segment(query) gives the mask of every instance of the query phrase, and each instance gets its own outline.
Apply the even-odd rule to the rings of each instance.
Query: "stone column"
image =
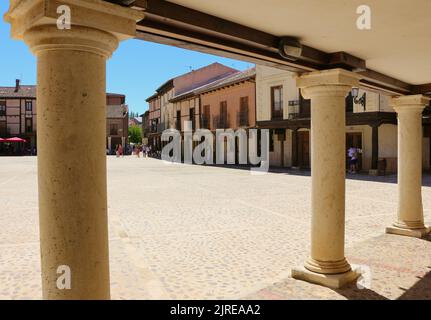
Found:
[[[297,85],[306,99],[311,99],[311,160],[312,192],[311,255],[304,267],[293,269],[292,274],[294,278],[316,283],[333,288],[338,288],[349,282],[354,281],[358,276],[351,268],[344,255],[345,209],[345,132],[346,128],[345,111],[345,98],[352,88],[359,86],[359,75],[340,69],[314,72],[302,76],[297,79]]]
[[[136,31],[136,21],[143,16],[134,10],[95,0],[41,0],[37,1],[15,0],[11,4],[5,19],[12,24],[12,38],[24,40],[37,57],[38,149],[38,178],[43,298],[48,299],[110,299],[107,205],[106,163],[106,61],[117,47],[120,40],[133,37]],[[57,10],[61,4],[62,10],[69,9],[72,24],[70,29],[63,29],[57,25],[58,14]]]
[[[422,141],[423,137],[422,128],[422,112],[426,105],[428,105],[430,99],[422,95],[411,95],[391,99],[391,104],[397,113],[398,119],[398,219],[392,226],[387,228],[385,232],[395,234],[421,238],[430,232],[430,228],[425,227],[424,222],[421,190],[422,182]]]

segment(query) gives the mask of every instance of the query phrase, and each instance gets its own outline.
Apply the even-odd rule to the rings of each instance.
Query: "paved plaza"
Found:
[[[185,165],[167,165],[158,160],[129,157],[121,158],[109,157],[108,162],[108,179],[110,243],[111,291],[112,299],[374,299],[401,299],[418,298],[431,299],[431,239],[418,239],[384,234],[385,227],[390,225],[396,217],[396,176],[382,177],[355,176],[347,178],[346,215],[346,256],[351,263],[361,265],[368,288],[360,289],[354,285],[341,290],[333,290],[290,278],[290,268],[303,264],[309,253],[310,211],[310,178],[307,173],[281,172],[252,176],[248,170]],[[37,194],[37,166],[35,157],[4,158],[0,162],[0,299],[41,299],[41,294]],[[429,223],[431,219],[431,176],[425,175],[423,186],[424,219]]]

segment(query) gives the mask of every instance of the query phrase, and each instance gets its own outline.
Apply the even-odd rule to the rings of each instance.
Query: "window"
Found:
[[[118,135],[118,124],[110,124],[110,135]]]
[[[179,109],[176,113],[176,128],[177,130],[181,130],[181,112]]]
[[[204,128],[209,129],[210,113],[210,105],[204,105],[203,108],[202,120],[202,124],[201,127]]]
[[[249,97],[247,96],[245,97],[241,97],[240,100],[240,105],[239,118],[238,120],[239,126],[247,126],[248,124],[248,114],[249,104],[248,106],[249,101]]]
[[[283,118],[283,87],[281,86],[273,86],[275,87],[271,87],[271,106],[272,118],[279,119]]]
[[[31,133],[33,130],[33,122],[32,118],[29,118],[25,119],[25,129],[26,133]]]
[[[220,127],[222,128],[227,127],[227,103],[226,101],[222,101],[221,103],[220,101]]]
[[[0,121],[0,136],[5,136],[7,133],[7,125],[6,121]]]
[[[195,110],[194,108],[190,108],[189,113],[189,121],[193,122],[192,123],[192,130],[196,129],[195,128]]]
[[[25,111],[31,112],[32,110],[32,101],[25,101]]]
[[[0,116],[5,116],[6,114],[6,101],[0,101]]]
[[[270,130],[269,135],[269,152],[274,152],[274,134],[275,134],[273,130]]]

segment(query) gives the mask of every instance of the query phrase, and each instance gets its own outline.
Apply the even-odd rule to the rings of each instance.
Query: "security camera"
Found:
[[[299,41],[298,39],[291,37],[283,37],[280,39],[279,46],[279,54],[284,58],[290,60],[296,60],[301,57],[302,53],[302,45]]]

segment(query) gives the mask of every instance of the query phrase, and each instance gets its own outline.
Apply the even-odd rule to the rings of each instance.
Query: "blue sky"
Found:
[[[170,78],[190,71],[190,67],[196,69],[214,62],[218,62],[237,69],[242,70],[252,66],[252,64],[167,46],[138,40],[129,40],[122,43],[107,64],[107,91],[126,94],[127,103],[131,111],[144,112],[147,108],[146,98],[154,93],[156,88]],[[0,24],[0,86],[14,86],[17,78],[21,79],[23,84],[36,84],[36,60],[23,42],[10,39],[10,26],[1,19]],[[9,1],[2,1],[0,3],[0,9],[1,17],[7,10]]]

